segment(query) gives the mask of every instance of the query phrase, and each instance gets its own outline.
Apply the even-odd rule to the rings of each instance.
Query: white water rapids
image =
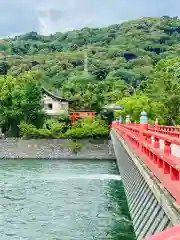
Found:
[[[51,181],[65,181],[75,179],[79,179],[86,180],[84,179],[91,180],[114,180],[121,181],[121,176],[116,174],[88,174],[90,175],[86,174],[77,174],[73,175],[61,174],[59,177],[51,175],[48,176],[48,180],[46,175],[46,180]],[[43,179],[41,180],[45,180],[44,177],[42,177],[39,179],[37,180]]]

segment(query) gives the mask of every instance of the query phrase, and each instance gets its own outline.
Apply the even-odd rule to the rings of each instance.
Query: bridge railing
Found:
[[[179,137],[180,139],[180,127],[178,126],[168,126],[158,125],[158,123],[154,123],[156,124],[148,124],[148,129],[152,131],[157,132],[171,136],[175,137]],[[133,123],[129,123],[129,125],[137,127],[140,127],[140,124]]]
[[[148,128],[149,130],[165,134],[173,137],[177,137],[180,138],[180,127],[176,126],[164,126],[156,124],[152,125],[149,125]]]
[[[131,124],[128,118],[125,125],[118,122],[114,122],[111,127],[124,139],[126,143],[139,157],[143,161],[147,168],[151,171],[152,175],[158,179],[161,184],[170,194],[174,198],[178,205],[180,205],[180,138],[176,136],[172,136],[166,133],[162,132],[155,131],[149,127],[146,113],[142,113],[140,120],[140,124]]]

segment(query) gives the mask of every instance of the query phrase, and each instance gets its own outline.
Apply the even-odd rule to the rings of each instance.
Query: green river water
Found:
[[[0,160],[0,240],[7,240],[70,240],[130,240],[134,239],[133,232],[123,188],[115,161],[68,161],[28,160]]]

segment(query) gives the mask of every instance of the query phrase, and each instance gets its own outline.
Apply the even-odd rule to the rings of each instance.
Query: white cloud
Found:
[[[18,32],[23,32],[36,31],[48,34],[58,31],[67,31],[67,29],[78,29],[87,26],[98,27],[120,22],[126,20],[138,18],[146,16],[160,16],[165,15],[178,16],[179,14],[180,0],[25,0],[0,0],[0,36],[12,35]]]

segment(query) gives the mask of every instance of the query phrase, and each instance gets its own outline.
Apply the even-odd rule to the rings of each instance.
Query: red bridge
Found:
[[[137,239],[156,240],[180,240],[180,127],[168,126],[163,126],[156,124],[152,125],[148,125],[147,114],[142,111],[140,119],[140,124],[131,123],[128,115],[126,119],[125,125],[118,121],[113,122],[112,127],[111,136],[117,159],[119,159],[119,167],[126,194],[130,212],[134,226]],[[147,205],[152,193],[153,193],[154,202],[157,202],[151,210],[150,218],[154,213],[158,207],[158,212],[150,224],[144,219],[150,208],[146,209]],[[124,148],[128,154],[128,158],[126,160],[122,160],[122,153],[120,149],[118,153],[118,146],[117,141]],[[147,224],[149,224],[149,230],[145,229]],[[144,183],[144,187],[137,186]],[[146,211],[143,218],[140,216]],[[132,179],[132,174],[137,176]],[[142,221],[144,221],[144,228],[142,225]],[[151,225],[154,224],[154,229]],[[145,190],[147,186],[147,191]],[[137,210],[135,209],[137,205]],[[160,225],[162,226],[160,230]],[[138,213],[139,219],[137,216]]]

